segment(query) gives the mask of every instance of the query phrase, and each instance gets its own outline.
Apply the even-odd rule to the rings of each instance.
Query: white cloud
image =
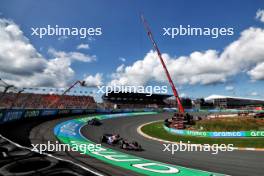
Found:
[[[9,20],[4,19],[0,19],[0,78],[4,79],[10,84],[20,87],[43,86],[49,86],[64,87],[73,81],[75,73],[70,64],[74,61],[90,62],[95,60],[97,58],[95,56],[91,56],[76,52],[68,52],[57,51],[51,48],[49,51],[51,58],[49,59],[44,58],[35,48],[23,34],[18,25],[13,22]]]
[[[61,36],[59,37],[58,38],[59,41],[63,41],[69,38],[66,36]]]
[[[97,74],[93,76],[94,75],[90,75],[88,76],[84,79],[85,81],[87,86],[99,86],[103,84],[103,74],[99,73],[97,73]]]
[[[90,36],[88,37],[88,41],[92,42],[90,41],[95,41],[95,38]]]
[[[89,49],[90,48],[88,44],[80,44],[75,48],[80,49]]]
[[[125,62],[127,60],[123,57],[119,57],[119,60],[123,62]]]
[[[187,94],[186,93],[182,93],[181,92],[180,97],[187,97]]]
[[[118,72],[123,72],[125,67],[125,65],[123,63],[122,65],[118,66],[116,70]]]
[[[36,85],[36,86],[41,85],[49,86],[64,87],[69,83],[73,82],[73,78],[75,73],[73,69],[69,66],[71,66],[71,60],[70,60],[66,58],[56,58],[52,59],[47,63],[48,65],[44,70],[42,75],[36,77],[37,81],[35,79]]]
[[[264,80],[264,62],[261,63],[256,65],[253,69],[248,72],[249,76],[250,75],[252,80]]]
[[[243,71],[248,71],[248,74],[255,79],[261,79],[264,77],[264,73],[260,67],[258,65],[264,62],[264,30],[260,28],[251,27],[241,32],[241,36],[235,41],[229,44],[221,54],[215,50],[209,50],[201,52],[200,51],[196,51],[187,56],[173,57],[166,53],[162,54],[169,71],[174,81],[178,84],[210,84],[222,82],[226,82],[231,77]],[[144,58],[133,63],[132,65],[119,67],[112,75],[112,80],[109,84],[122,84],[143,85],[151,80],[155,80],[159,82],[167,82],[166,76],[156,53],[151,50],[151,51],[146,54]],[[257,74],[259,76],[252,76]]]
[[[250,96],[251,95],[252,96],[256,96],[260,95],[256,92],[251,92]]]
[[[256,14],[256,19],[262,21],[260,22],[264,22],[264,9],[259,9]]]
[[[78,52],[72,52],[56,51],[55,49],[51,48],[47,51],[51,54],[51,55],[57,58],[61,58],[68,59],[73,61],[76,60],[76,61],[89,62],[96,61],[96,56],[94,55],[92,56],[88,55]]]
[[[0,44],[1,42],[0,49],[0,68],[1,72],[10,73],[14,73],[22,75],[32,75],[32,72],[37,73],[41,72],[46,66],[46,61],[35,49],[29,42],[27,38],[24,37],[22,32],[17,25],[14,24],[14,23],[4,19],[0,19]]]
[[[234,86],[227,86],[226,85],[225,90],[229,91],[233,91],[234,90]]]

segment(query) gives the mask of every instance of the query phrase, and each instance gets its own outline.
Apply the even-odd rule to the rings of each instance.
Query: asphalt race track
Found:
[[[258,176],[263,175],[264,171],[264,152],[248,151],[242,151],[224,152],[214,155],[208,152],[176,152],[173,156],[171,153],[162,151],[164,148],[160,142],[147,139],[137,133],[137,129],[141,124],[157,120],[165,119],[169,115],[165,113],[161,114],[141,116],[124,118],[119,118],[103,120],[103,125],[99,127],[86,125],[86,126],[82,128],[81,132],[84,136],[93,141],[99,143],[100,136],[105,133],[118,133],[123,137],[131,141],[135,141],[139,142],[145,150],[141,152],[128,151],[120,149],[117,147],[113,147],[106,144],[104,146],[112,148],[116,150],[120,150],[127,153],[149,159],[182,166],[208,171],[215,172],[232,175],[247,176]]]
[[[70,160],[82,166],[94,170],[92,171],[97,171],[101,174],[107,176],[114,176],[112,175],[119,176],[129,175],[134,176],[138,176],[138,174],[118,167],[111,166],[101,161],[95,159],[86,155],[79,154],[78,152],[53,152],[52,154],[60,158]],[[71,119],[73,118],[63,118],[61,119],[51,120],[40,124],[36,126],[31,130],[29,135],[29,139],[32,144],[46,144],[49,140],[52,144],[59,140],[56,137],[53,132],[54,127],[58,124]]]
[[[122,150],[117,147],[113,147],[103,143],[104,146],[127,153],[149,159],[191,168],[220,173],[232,175],[245,176],[261,176],[264,172],[264,152],[248,151],[242,151],[224,152],[214,155],[208,152],[177,152],[173,155],[167,152],[161,152],[164,148],[162,143],[144,138],[144,137],[137,133],[137,129],[141,124],[167,118],[169,114],[165,113],[160,114],[139,116],[133,117],[123,117],[103,120],[103,125],[99,126],[92,126],[86,125],[81,129],[81,133],[87,138],[96,143],[100,143],[100,137],[105,133],[118,133],[122,137],[132,141],[134,140],[139,142],[146,151],[138,152]],[[139,174],[109,165],[90,157],[81,155],[75,152],[65,153],[58,152],[53,154],[72,160],[84,166],[100,171],[105,175],[113,175],[117,176],[126,175],[134,176]],[[56,124],[70,119],[68,118],[59,119],[45,122],[33,128],[30,133],[30,141],[35,144],[40,143],[44,143],[48,141],[55,141],[56,139],[53,133],[53,129]]]

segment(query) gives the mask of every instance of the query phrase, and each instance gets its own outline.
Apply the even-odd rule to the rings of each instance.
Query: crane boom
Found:
[[[141,19],[147,32],[147,34],[152,43],[154,48],[157,53],[161,63],[163,67],[165,72],[170,85],[172,89],[174,95],[176,99],[178,107],[178,111],[181,113],[184,113],[184,109],[182,105],[181,101],[175,86],[172,80],[168,70],[165,64],[160,51],[155,41],[149,26],[143,15],[141,15]]]
[[[82,86],[86,85],[85,84],[85,81],[78,81],[80,80],[77,81],[64,91],[61,96],[58,97],[47,106],[50,108],[59,101],[62,96],[66,95],[66,93],[70,91],[75,85],[80,84]]]

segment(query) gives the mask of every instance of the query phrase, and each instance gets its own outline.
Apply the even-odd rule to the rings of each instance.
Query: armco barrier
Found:
[[[0,123],[1,121],[1,120],[4,116],[4,110],[2,109],[0,109]]]
[[[35,109],[31,109],[29,110],[25,110],[24,117],[26,119],[40,116],[40,110]]]
[[[95,113],[96,111],[96,109],[0,109],[0,124],[2,124],[10,122],[14,122],[20,120],[24,120],[40,118],[48,118],[56,116],[73,115],[80,114],[84,114]]]
[[[87,113],[89,114],[90,113],[95,113],[96,111],[96,109],[85,109],[84,112],[84,113],[88,114]]]
[[[45,110],[42,110],[41,115],[42,116],[52,116],[57,115],[58,111],[57,109],[49,109]]]
[[[96,113],[111,113],[112,111],[113,110],[105,109],[96,109]]]
[[[92,151],[86,150],[84,155],[88,155],[104,162],[108,164],[139,173],[143,175],[160,176],[220,176],[224,175],[210,172],[173,165],[151,160],[146,159],[117,151],[105,147],[101,147],[99,151]],[[83,153],[83,145],[89,146],[90,145],[97,145],[84,137],[80,132],[82,127],[87,124],[87,121],[93,118],[104,119],[120,117],[128,117],[132,116],[153,114],[157,112],[141,112],[133,113],[114,114],[98,115],[84,118],[69,120],[61,123],[54,127],[54,133],[61,142],[69,145],[76,148],[76,144],[78,150]]]
[[[19,120],[43,117],[52,117],[60,115],[60,116],[73,115],[81,114],[98,113],[120,113],[139,112],[143,112],[141,111],[148,112],[152,111],[161,112],[172,112],[176,111],[176,108],[162,108],[164,109],[149,108],[139,109],[141,108],[137,109],[87,109],[0,109],[0,124]],[[190,109],[186,109],[186,112],[233,112],[235,111],[240,112],[244,112],[240,110],[218,110],[220,109],[204,110]]]
[[[21,120],[41,118],[46,118],[70,115],[86,114],[97,113],[107,113],[105,114],[114,113],[118,113],[133,112],[136,110],[134,109],[119,109],[115,110],[111,109],[0,109],[0,124]],[[147,108],[143,110],[141,108],[141,111],[147,112],[155,110]],[[138,108],[137,111],[140,111]]]
[[[172,128],[166,127],[168,126],[163,125],[164,129],[168,132],[172,134],[182,135],[189,136],[205,137],[220,138],[237,138],[242,137],[240,138],[251,137],[264,137],[264,131],[236,131],[218,132],[198,131],[186,130],[180,130]]]
[[[19,120],[23,118],[23,114],[25,110],[20,110],[20,109],[18,110],[6,110],[4,111],[4,115],[1,119],[1,122],[0,123],[5,123],[11,121],[15,121]]]
[[[71,110],[71,113],[74,114],[80,114],[84,112],[84,110],[82,109],[75,109]]]
[[[58,115],[63,115],[70,114],[70,110],[68,109],[61,109],[59,110],[58,111]]]

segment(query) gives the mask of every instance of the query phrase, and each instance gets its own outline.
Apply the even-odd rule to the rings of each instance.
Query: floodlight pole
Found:
[[[175,86],[168,71],[163,59],[160,51],[155,41],[149,26],[143,15],[141,15],[141,19],[147,32],[147,34],[153,45],[153,46],[157,53],[161,63],[163,67],[165,72],[170,85],[172,89],[174,95],[176,99],[178,107],[178,111],[181,113],[184,113],[184,109],[182,105],[181,101]]]

